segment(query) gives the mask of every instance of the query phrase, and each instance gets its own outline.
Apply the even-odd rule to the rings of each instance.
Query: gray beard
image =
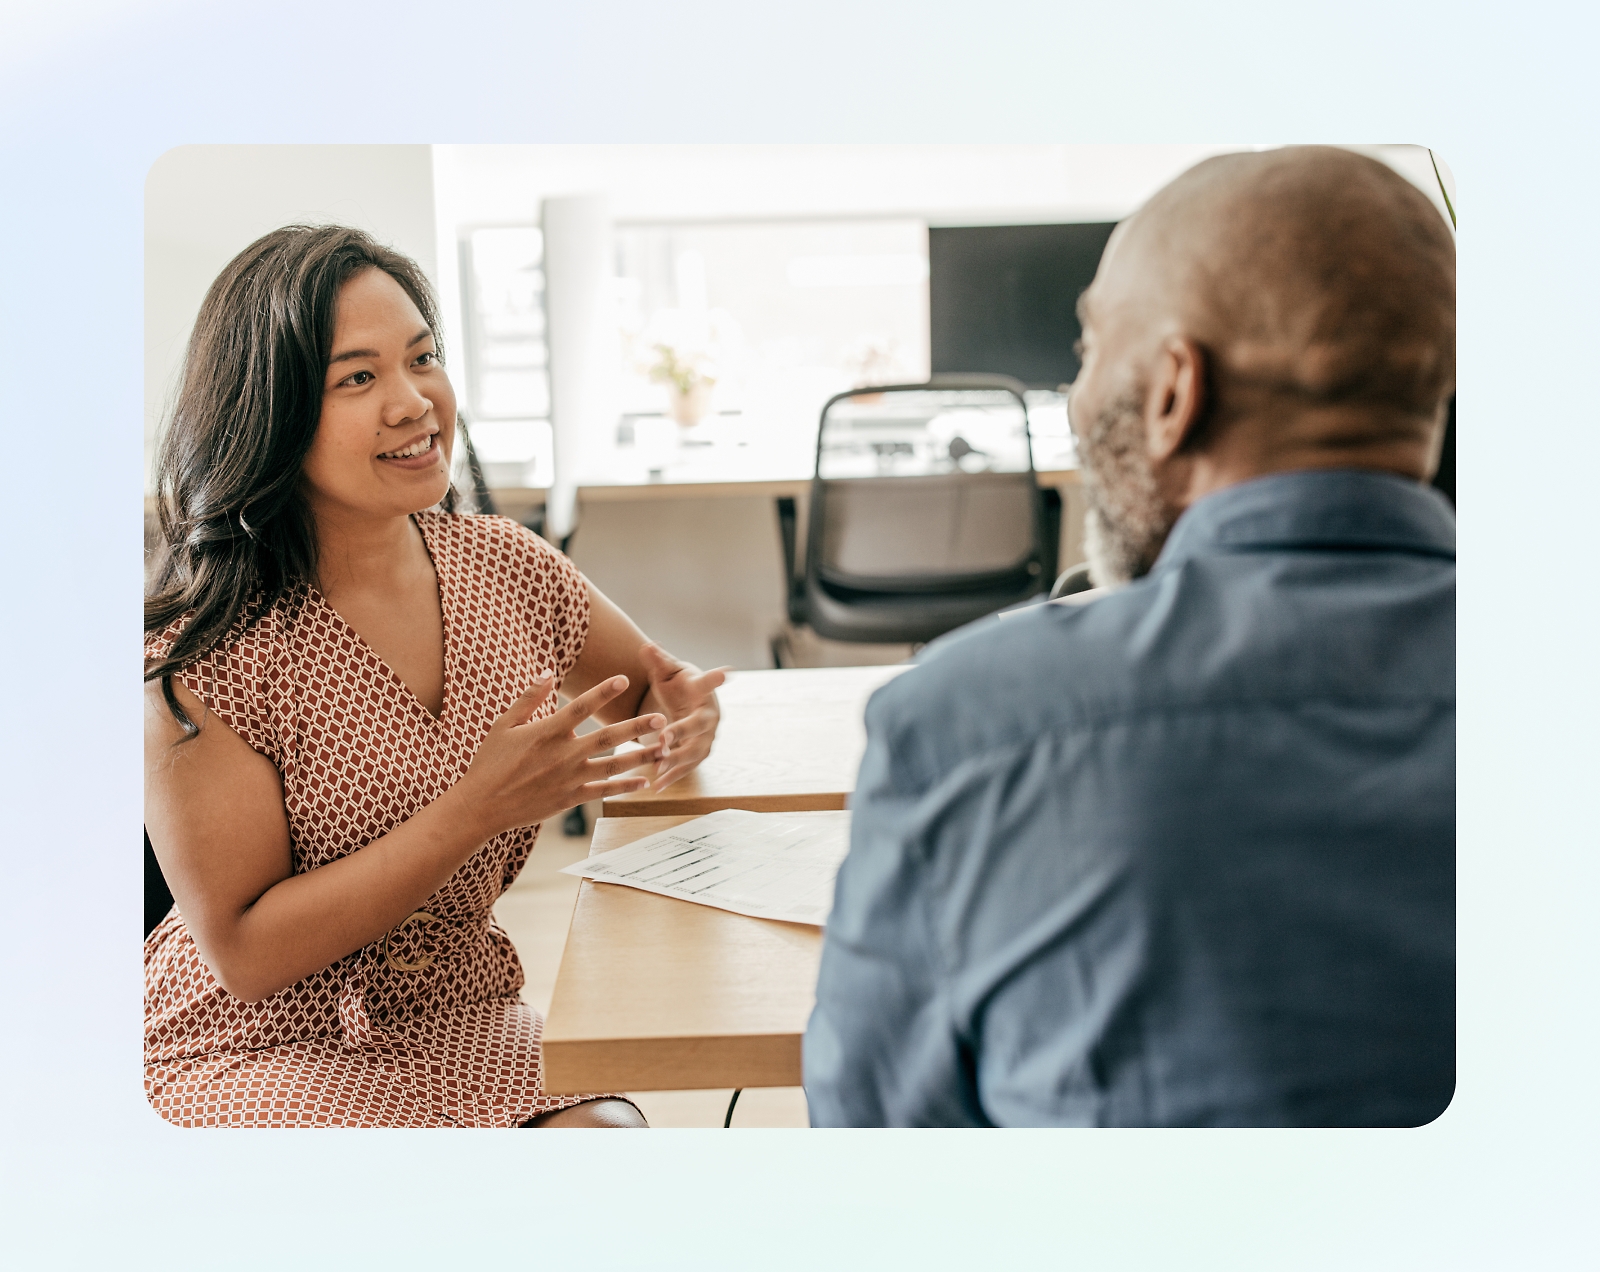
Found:
[[[1148,455],[1142,413],[1143,394],[1129,393],[1114,399],[1079,436],[1079,455],[1088,507],[1085,523],[1085,545],[1091,580],[1097,586],[1116,586],[1144,576],[1151,569],[1176,519],[1163,502]]]

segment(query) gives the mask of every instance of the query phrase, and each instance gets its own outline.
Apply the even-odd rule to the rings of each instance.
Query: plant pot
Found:
[[[709,383],[699,382],[685,393],[674,388],[669,390],[670,410],[671,417],[683,428],[695,427],[709,413],[713,386]]]

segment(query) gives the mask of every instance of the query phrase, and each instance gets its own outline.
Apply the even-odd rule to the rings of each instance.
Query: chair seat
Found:
[[[824,639],[866,643],[923,643],[1037,594],[1039,589],[1035,578],[1003,588],[942,594],[866,594],[855,592],[840,596],[812,578],[805,589],[807,623]]]

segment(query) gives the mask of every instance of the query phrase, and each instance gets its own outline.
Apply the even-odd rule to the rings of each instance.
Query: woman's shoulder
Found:
[[[236,618],[229,628],[206,650],[198,652],[184,665],[184,671],[224,662],[237,667],[264,666],[280,651],[285,639],[287,611],[294,603],[294,597],[285,595],[268,605],[255,597]],[[160,630],[146,631],[144,653],[147,664],[167,659],[181,635],[196,618],[193,610],[177,617]]]
[[[431,548],[442,547],[465,555],[467,561],[501,568],[521,566],[534,571],[546,570],[566,560],[558,551],[537,534],[511,518],[499,515],[427,512],[416,515]]]
[[[510,518],[500,516],[431,513],[419,514],[418,521],[439,569],[465,585],[462,593],[476,595],[480,604],[509,606],[539,625],[567,633],[557,637],[558,646],[569,651],[570,657],[556,659],[563,674],[584,644],[589,618],[588,588],[583,576],[569,558],[532,531]]]
[[[294,673],[294,659],[288,647],[288,631],[295,607],[307,598],[303,585],[269,604],[257,596],[220,637],[198,652],[176,651],[181,664],[173,674],[213,715],[281,770],[285,761],[284,692]],[[172,655],[182,633],[196,620],[192,611],[181,616],[159,631],[146,632],[145,652],[147,673]]]

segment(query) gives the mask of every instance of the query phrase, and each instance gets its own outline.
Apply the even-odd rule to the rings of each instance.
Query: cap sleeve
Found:
[[[280,769],[283,765],[281,737],[271,718],[269,686],[270,674],[275,661],[277,615],[274,609],[248,630],[231,632],[213,649],[195,660],[175,676],[217,718]],[[185,615],[161,633],[146,637],[145,654],[147,660],[163,657],[190,618]]]
[[[531,592],[529,602],[535,627],[550,641],[549,656],[557,683],[563,681],[581,654],[587,638],[590,619],[588,588],[584,577],[568,557],[533,532],[512,523],[520,534],[532,568]]]

